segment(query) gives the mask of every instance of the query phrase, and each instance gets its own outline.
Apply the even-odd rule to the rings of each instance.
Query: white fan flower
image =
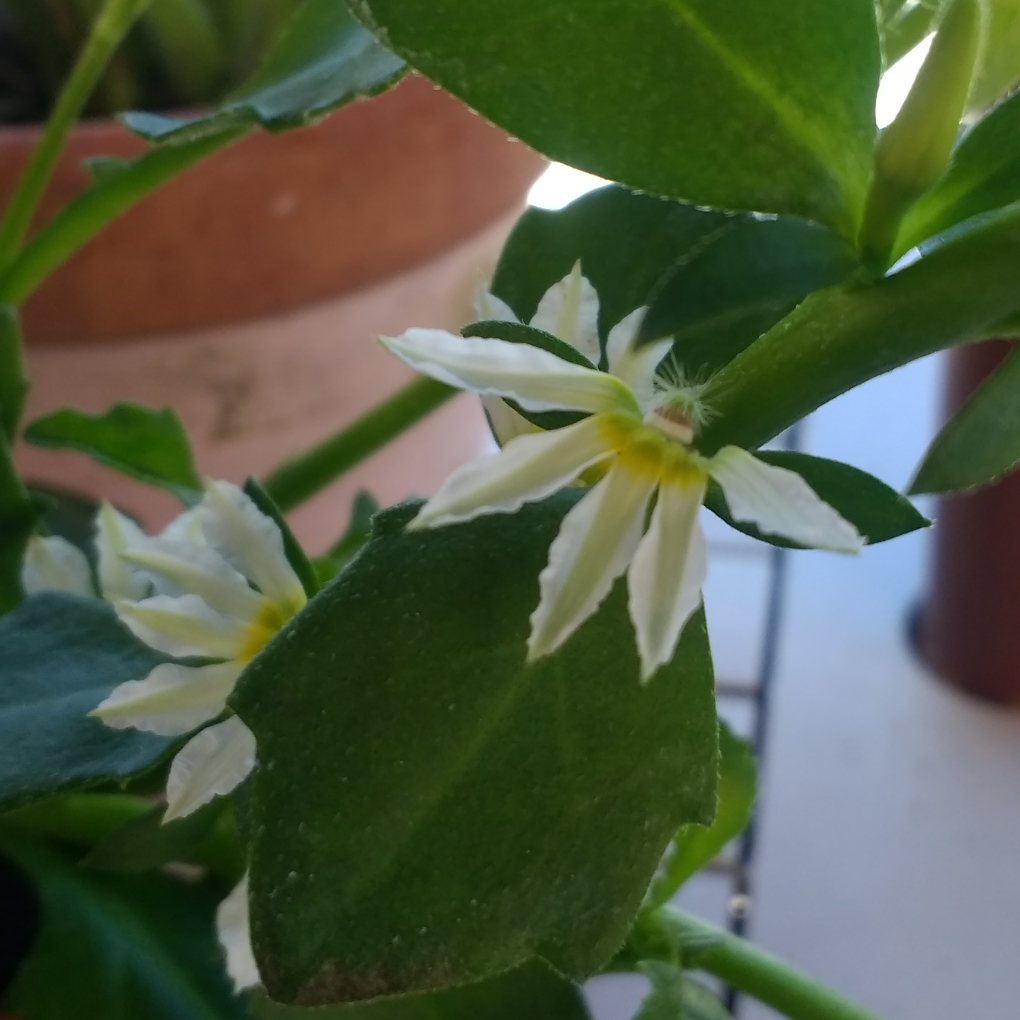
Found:
[[[214,723],[225,712],[227,700],[242,669],[306,602],[305,592],[284,551],[283,535],[274,521],[262,513],[238,487],[224,481],[208,482],[203,502],[185,514],[159,538],[147,538],[112,509],[101,512],[98,526],[101,581],[121,620],[148,646],[177,658],[197,657],[208,661],[199,666],[162,662],[143,679],[120,683],[90,714],[112,727],[139,729],[163,735],[182,735],[213,721],[189,740],[173,759],[168,778],[166,821],[186,815],[239,785],[255,765],[255,737],[234,715]]]
[[[489,513],[515,512],[524,502],[543,499],[593,468],[603,476],[566,515],[540,578],[540,601],[532,616],[527,658],[531,661],[554,651],[597,609],[619,575],[628,573],[629,604],[644,681],[671,659],[685,624],[700,604],[707,560],[698,517],[710,477],[720,483],[733,519],[753,523],[764,533],[782,536],[806,546],[856,553],[864,543],[857,530],[792,471],[767,464],[742,449],[728,445],[709,458],[699,454],[693,444],[705,414],[700,387],[689,385],[676,370],[656,373],[670,340],[634,347],[645,308],[635,309],[609,332],[606,350],[608,372],[597,371],[597,336],[590,332],[594,316],[577,268],[542,299],[561,334],[574,336],[577,349],[592,355],[590,367],[573,364],[537,347],[493,339],[464,337],[433,329],[410,329],[397,338],[379,338],[388,349],[418,371],[488,398],[509,398],[528,411],[569,410],[589,413],[577,423],[547,432],[535,431],[510,439],[497,454],[474,460],[454,472],[408,526],[409,530],[438,527]],[[647,511],[655,496],[655,505],[646,529]],[[563,309],[574,308],[572,325]]]

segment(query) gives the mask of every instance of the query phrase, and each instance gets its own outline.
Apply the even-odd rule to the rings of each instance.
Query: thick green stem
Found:
[[[95,21],[85,46],[59,96],[37,145],[0,223],[0,267],[7,267],[14,258],[32,221],[68,133],[85,106],[111,56],[149,0],[107,0]]]
[[[323,489],[338,477],[434,410],[457,392],[452,387],[429,378],[419,378],[351,424],[311,449],[283,463],[264,480],[264,487],[280,509],[286,512]]]
[[[5,434],[10,446],[14,446],[25,400],[29,387],[25,369],[17,310],[11,307],[0,306],[0,428]]]
[[[683,967],[703,970],[716,976],[732,987],[755,998],[793,1020],[879,1020],[877,1015],[846,999],[750,943],[724,930],[683,912],[665,908],[670,913],[670,923],[681,940]]]
[[[157,147],[88,189],[70,203],[33,238],[0,279],[0,304],[20,304],[63,262],[83,244],[126,210],[167,181],[212,153],[247,133],[248,127],[235,128],[188,142]]]

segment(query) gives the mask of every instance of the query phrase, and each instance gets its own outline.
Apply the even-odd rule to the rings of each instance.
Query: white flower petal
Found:
[[[594,288],[581,271],[581,264],[579,259],[568,275],[548,289],[540,300],[530,325],[553,335],[574,347],[595,365],[599,363],[601,354],[598,330],[599,298]]]
[[[176,657],[201,656],[229,659],[236,658],[245,646],[249,635],[245,621],[237,620],[215,612],[198,595],[189,594],[178,597],[160,595],[137,602],[119,601],[114,604],[120,618],[138,638],[154,649]]]
[[[46,591],[58,591],[89,597],[95,597],[88,561],[83,552],[61,536],[33,536],[29,541],[26,549],[21,572],[21,584],[27,596]]]
[[[132,520],[116,510],[108,501],[103,501],[96,518],[96,532],[95,539],[98,558],[98,573],[102,594],[109,599],[141,599],[151,592],[151,581],[141,572],[134,568],[121,557],[130,549],[140,548],[148,539],[140,527]]]
[[[162,576],[172,583],[179,594],[191,593],[200,596],[214,611],[243,620],[255,619],[268,601],[265,597],[252,589],[244,577],[237,571],[211,546],[152,538],[142,548],[122,554],[128,561]]]
[[[286,619],[297,612],[307,601],[300,581],[286,557],[282,534],[274,521],[258,509],[252,500],[233,484],[221,480],[208,483],[205,497],[199,508],[199,516],[207,541],[230,563],[254,583],[265,596],[280,607]]]
[[[528,645],[528,659],[533,660],[555,650],[595,611],[611,589],[613,581],[627,568],[638,545],[643,530],[646,506],[658,480],[652,475],[637,474],[617,463],[609,472],[565,517],[558,535],[551,546],[549,560],[539,577],[541,596],[539,605],[531,617],[532,629]]]
[[[617,367],[630,351],[644,317],[648,310],[648,306],[641,306],[636,308],[617,323],[610,331],[607,338],[606,353],[608,368],[611,373],[618,375]]]
[[[174,519],[164,528],[159,537],[168,541],[188,542],[195,544],[206,544],[206,539],[202,527],[199,506],[194,506],[184,512]]]
[[[641,307],[632,312],[617,324],[609,334],[607,349],[609,371],[627,384],[644,410],[650,409],[655,393],[655,371],[674,343],[671,337],[644,344],[635,350],[632,345],[648,307]]]
[[[173,760],[168,776],[166,793],[168,805],[163,818],[164,823],[191,813],[217,796],[231,792],[248,776],[255,764],[256,742],[254,735],[238,717],[233,717],[206,728],[189,740]]]
[[[497,296],[489,291],[486,285],[482,283],[475,293],[473,304],[476,321],[496,321],[519,322],[518,318],[509,305]]]
[[[454,471],[408,526],[412,530],[441,526],[488,513],[516,511],[524,502],[541,499],[568,484],[587,467],[610,454],[597,416],[592,416],[565,428],[516,437],[495,454],[478,458]]]
[[[528,409],[537,411],[559,409],[598,412],[608,410],[637,412],[639,408],[628,388],[610,374],[570,363],[538,347],[488,338],[462,337],[440,330],[410,329],[397,338],[380,337],[380,342],[413,368],[448,384],[480,393],[510,397]]]
[[[248,876],[247,874],[219,905],[216,912],[216,926],[218,940],[226,955],[226,970],[233,983],[235,992],[239,993],[259,985],[261,981],[251,943],[248,898]]]
[[[108,726],[119,729],[132,728],[167,736],[182,735],[217,717],[226,708],[226,701],[242,669],[239,663],[228,662],[200,667],[189,667],[173,663],[156,665],[145,679],[121,683],[89,714],[100,719]]]
[[[480,399],[484,408],[492,432],[496,440],[501,447],[506,445],[510,440],[522,435],[533,434],[542,430],[532,424],[501,397],[482,395]]]
[[[729,445],[719,451],[708,463],[709,473],[722,487],[730,513],[736,520],[754,523],[763,533],[782,536],[805,546],[857,553],[865,543],[856,528],[820,498],[801,476],[794,471],[767,464],[746,451]]]
[[[647,681],[660,666],[670,661],[686,622],[701,603],[701,592],[707,569],[705,546],[698,519],[705,492],[705,483],[688,485],[666,484],[660,487],[658,500],[647,532],[641,540],[628,571],[629,609],[634,628],[641,664],[642,680]]]

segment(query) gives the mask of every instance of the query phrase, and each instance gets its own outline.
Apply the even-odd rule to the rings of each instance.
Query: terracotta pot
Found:
[[[1020,479],[1020,472],[1014,471],[995,484],[970,494],[941,498],[935,521],[932,569],[929,590],[917,622],[917,639],[922,656],[940,676],[959,688],[984,699],[1005,704],[1020,704]],[[949,356],[944,399],[945,419],[950,417],[1011,350],[1010,342],[997,340],[955,349]]]
[[[410,373],[374,342],[375,333],[396,333],[410,325],[458,327],[470,318],[469,295],[488,272],[543,160],[422,79],[411,77],[385,95],[346,107],[315,127],[276,136],[257,133],[222,151],[150,196],[81,250],[32,297],[24,308],[31,379],[30,418],[66,404],[97,412],[122,399],[176,408],[190,430],[201,470],[212,476],[238,479],[263,472],[361,414],[410,378]],[[472,399],[454,401],[294,515],[297,531],[315,549],[343,530],[351,497],[362,486],[387,502],[431,490],[455,466],[487,442],[483,419]],[[112,496],[155,528],[177,511],[173,501],[74,455],[19,447],[21,469],[31,477]],[[79,161],[92,154],[131,155],[142,145],[114,122],[95,122],[77,127],[40,214],[43,221],[87,183]],[[0,200],[10,192],[37,134],[34,128],[0,131]]]

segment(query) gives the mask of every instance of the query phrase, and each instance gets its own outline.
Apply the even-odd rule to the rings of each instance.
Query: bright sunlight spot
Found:
[[[903,104],[931,46],[933,35],[930,35],[888,69],[881,79],[876,99],[876,121],[879,128],[883,128],[893,121]]]
[[[604,179],[560,163],[552,163],[533,185],[528,195],[528,204],[542,209],[555,210],[561,209],[577,198],[608,183]]]

